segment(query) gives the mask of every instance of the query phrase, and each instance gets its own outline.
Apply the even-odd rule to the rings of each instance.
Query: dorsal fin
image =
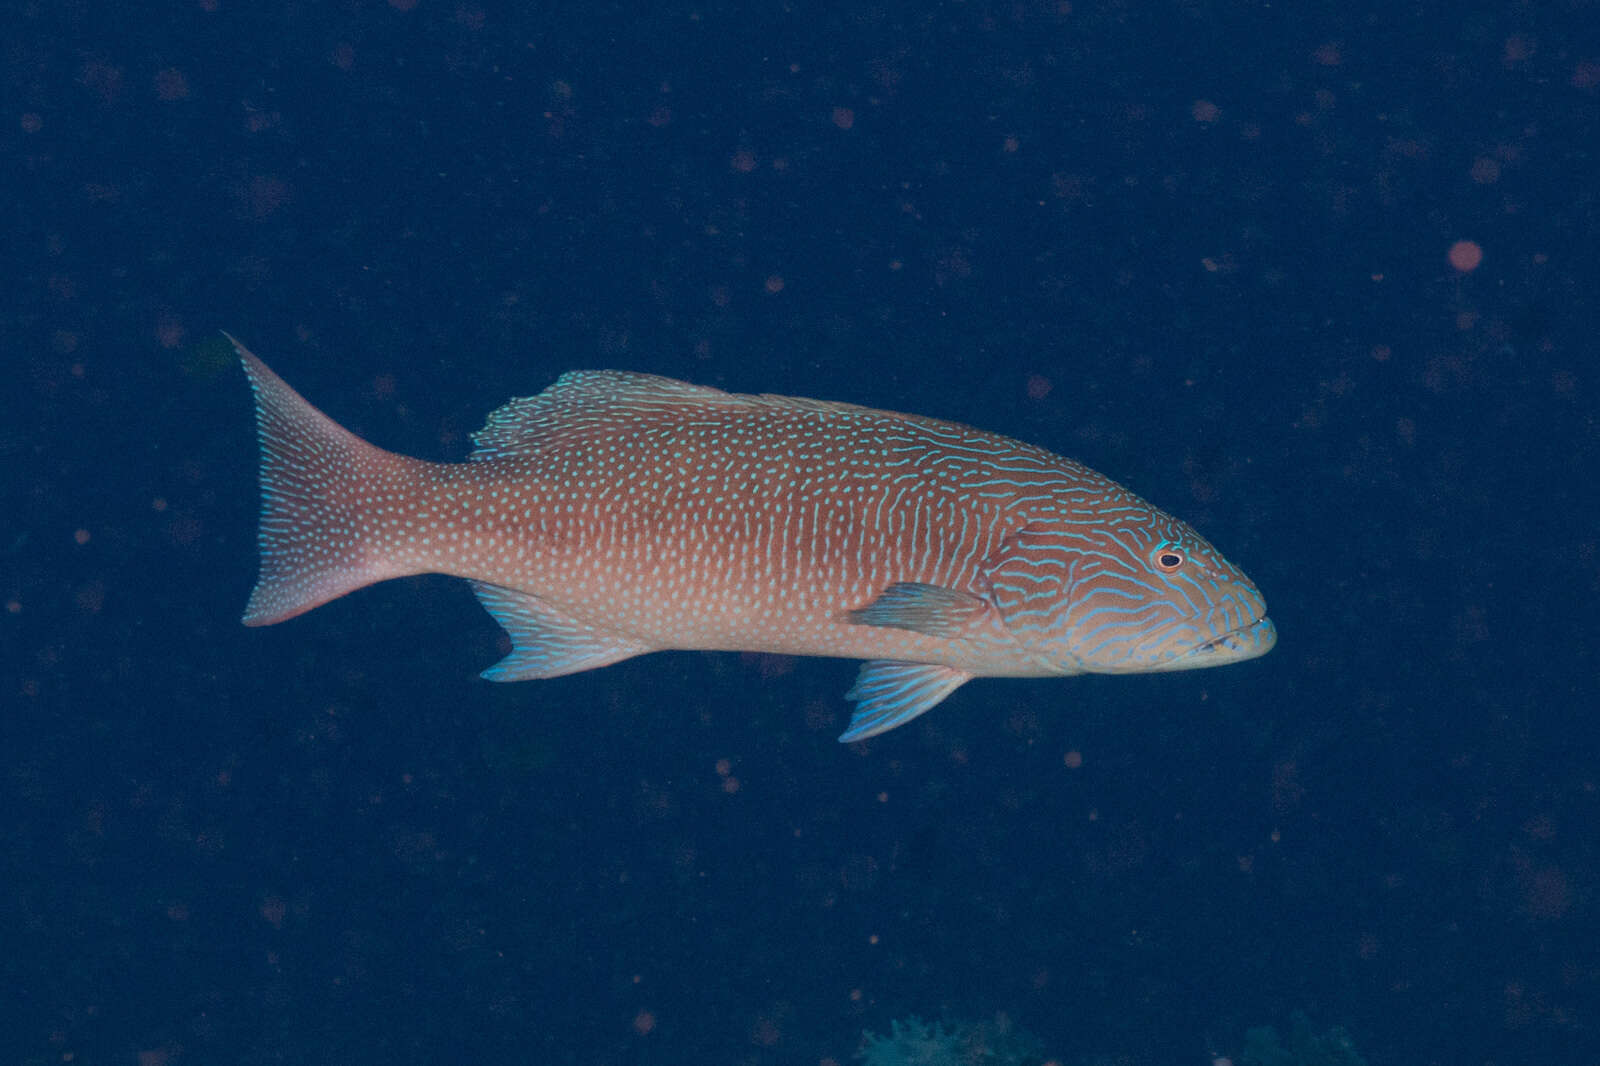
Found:
[[[588,439],[610,437],[637,430],[643,424],[679,422],[725,415],[732,411],[758,409],[774,413],[865,420],[887,419],[930,429],[946,435],[974,432],[960,424],[878,410],[847,403],[770,394],[738,394],[658,376],[626,371],[569,371],[537,396],[511,400],[493,412],[484,427],[472,435],[476,447],[470,458],[478,461],[511,455],[530,456],[556,444],[569,445]]]
[[[472,436],[476,446],[471,458],[477,460],[534,453],[554,442],[568,443],[623,426],[635,426],[671,413],[679,417],[697,408],[726,408],[753,405],[757,399],[653,375],[621,371],[569,371],[537,396],[511,400],[493,412],[484,427]]]

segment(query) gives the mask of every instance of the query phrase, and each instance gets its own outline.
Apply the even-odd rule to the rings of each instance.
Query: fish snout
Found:
[[[1240,661],[1264,655],[1274,647],[1277,641],[1277,633],[1275,625],[1270,618],[1263,615],[1248,626],[1228,632],[1200,647],[1197,652],[1220,656],[1216,663]]]

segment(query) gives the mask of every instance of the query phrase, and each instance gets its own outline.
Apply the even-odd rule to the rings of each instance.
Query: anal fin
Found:
[[[488,680],[503,681],[550,678],[601,667],[657,649],[638,639],[603,630],[567,616],[537,596],[490,583],[473,581],[472,586],[480,602],[511,637],[513,648],[508,655],[480,675]]]
[[[863,664],[856,682],[845,697],[858,703],[847,730],[838,738],[842,743],[863,740],[900,726],[931,709],[973,675],[947,666],[886,660],[875,660]]]

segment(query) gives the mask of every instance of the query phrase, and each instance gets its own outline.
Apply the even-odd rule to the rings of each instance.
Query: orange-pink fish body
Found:
[[[1250,659],[1271,649],[1276,635],[1256,587],[1192,529],[1079,463],[1012,439],[948,422],[815,400],[733,394],[648,375],[606,371],[568,373],[537,397],[512,401],[491,416],[468,463],[432,463],[383,451],[336,426],[235,341],[254,390],[262,461],[261,573],[243,621],[271,625],[375,581],[432,571],[463,577],[512,638],[512,652],[483,675],[494,680],[549,678],[664,649],[741,650],[868,659],[850,695],[858,706],[843,740],[864,739],[923,714],[972,676],[1036,676],[1185,669]]]

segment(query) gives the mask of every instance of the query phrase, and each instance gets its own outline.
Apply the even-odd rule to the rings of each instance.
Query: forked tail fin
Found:
[[[363,514],[363,503],[378,494],[402,489],[393,482],[415,461],[379,449],[344,429],[305,400],[230,335],[253,389],[260,456],[259,576],[242,619],[246,626],[263,626],[286,620],[353,590],[384,579],[420,572],[414,567],[401,565],[385,538],[388,515]]]

